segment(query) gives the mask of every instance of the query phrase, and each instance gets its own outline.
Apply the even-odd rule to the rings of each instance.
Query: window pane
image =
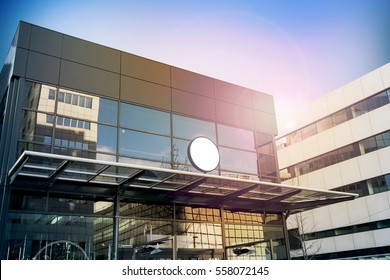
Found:
[[[48,99],[53,100],[55,100],[55,96],[56,92],[55,89],[49,89],[48,98]]]
[[[115,127],[107,126],[99,124],[98,123],[97,130],[97,146],[96,150],[98,151],[110,153],[116,153],[117,135],[117,128]]]
[[[71,119],[69,118],[64,118],[64,126],[68,126],[69,128],[71,121]]]
[[[309,137],[314,135],[317,134],[316,124],[312,124],[303,128],[302,129],[302,138],[304,139],[309,138]]]
[[[64,102],[65,100],[65,93],[61,91],[60,90],[58,97],[58,101],[60,102]]]
[[[71,104],[72,94],[68,93],[66,93],[65,96],[65,103],[70,104]]]
[[[160,136],[144,133],[123,129],[121,129],[120,134],[120,142],[119,153],[122,155],[132,156],[137,157],[162,161],[171,161],[171,142],[169,137]]]
[[[390,131],[384,133],[382,133],[376,136],[376,141],[378,149],[384,148],[390,146]]]
[[[56,89],[55,87],[51,87],[44,85],[38,83],[28,82],[26,84],[26,91],[27,93],[24,104],[23,106],[30,109],[43,111],[47,112],[54,113],[55,103],[55,93]]]
[[[378,94],[374,96],[373,96],[366,100],[367,101],[368,111],[371,111],[385,105],[389,103],[389,99],[387,94],[385,90],[384,92]]]
[[[92,107],[92,98],[90,97],[86,97],[86,100],[85,107],[91,109]]]
[[[364,114],[368,112],[368,109],[366,101],[365,100],[356,104],[351,107],[352,113],[354,118]]]
[[[223,125],[218,125],[218,136],[219,144],[225,146],[242,149],[253,150],[255,149],[254,140],[254,136],[252,131],[231,127]]]
[[[265,134],[261,133],[256,133],[256,137],[257,149],[258,153],[267,154],[275,154],[274,147],[273,137],[270,135]]]
[[[80,96],[79,99],[79,106],[81,107],[85,107],[85,97],[84,96]]]
[[[46,115],[46,123],[54,124],[52,123],[54,123],[53,119],[54,121],[54,116],[52,115]]]
[[[58,125],[62,126],[63,124],[63,117],[59,116],[57,118],[57,125]]]
[[[338,162],[339,162],[353,158],[355,156],[354,152],[353,145],[348,145],[348,146],[341,148],[337,150],[337,154]]]
[[[301,162],[303,163],[299,163],[295,165],[295,172],[296,176],[307,174],[309,171],[308,167],[307,162]]]
[[[120,120],[120,125],[122,126],[139,130],[147,131],[169,135],[170,135],[170,115],[169,113],[137,106],[124,103],[121,103]]]
[[[336,113],[335,113],[331,116],[332,118],[333,126],[336,126],[350,119],[348,115],[348,113],[346,109],[340,111]]]
[[[257,168],[257,158],[255,153],[235,150],[227,148],[220,148],[220,165],[221,169],[230,170],[238,172],[242,172],[247,173],[256,174],[258,173]]]
[[[173,115],[173,136],[182,138],[192,140],[199,136],[204,136],[210,139],[215,143],[216,141],[215,124],[210,122],[205,121],[177,115]]]
[[[299,130],[294,132],[293,132],[286,136],[287,138],[287,145],[291,145],[302,141],[302,137],[301,130]]]
[[[44,143],[45,141],[45,137],[51,137],[52,133],[52,129],[53,125],[49,122],[53,120],[53,116],[29,111],[25,111],[22,119],[21,128],[21,132],[20,136],[23,140]]]
[[[116,101],[106,99],[102,98],[99,98],[99,103],[98,122],[99,122],[116,125],[117,124],[118,106],[118,102]]]
[[[276,159],[274,155],[259,155],[259,159],[260,173],[262,176],[273,177],[277,177]]]
[[[311,159],[307,161],[308,172],[312,172],[316,170],[323,168],[322,157],[317,157],[312,159]]]
[[[322,161],[323,167],[326,167],[337,163],[337,151],[334,151],[327,153],[322,156]]]
[[[177,139],[174,139],[173,142],[174,153],[173,151],[174,160],[173,158],[174,164],[178,163],[183,164],[190,164],[190,160],[189,162],[187,151],[190,141]]]
[[[359,142],[360,150],[361,154],[369,153],[370,152],[377,150],[377,147],[375,137],[371,137],[371,138],[366,139]]]
[[[79,96],[75,94],[72,96],[72,105],[78,105],[78,98]]]
[[[328,118],[325,118],[317,122],[316,125],[318,133],[319,133],[328,129],[332,127],[332,121],[331,117],[326,117]]]

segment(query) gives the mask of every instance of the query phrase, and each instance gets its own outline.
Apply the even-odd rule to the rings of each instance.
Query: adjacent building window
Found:
[[[280,171],[280,175],[284,180],[303,175],[308,173],[355,157],[390,146],[390,131],[387,131],[371,137],[349,145],[343,147],[324,154],[300,163],[294,165]]]
[[[306,126],[299,130],[292,132],[285,136],[276,140],[278,150],[282,149],[288,146],[302,141],[303,140],[316,134],[343,123],[349,120],[360,116],[371,111],[381,107],[390,103],[390,89],[388,89],[346,108],[334,113],[333,114],[314,123]]]

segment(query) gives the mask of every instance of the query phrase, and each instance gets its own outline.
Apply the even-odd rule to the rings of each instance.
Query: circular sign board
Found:
[[[205,137],[198,137],[193,140],[190,143],[187,150],[189,159],[192,165],[197,169],[203,172],[209,172],[213,170],[218,166],[220,157],[218,149],[216,145],[209,139]]]

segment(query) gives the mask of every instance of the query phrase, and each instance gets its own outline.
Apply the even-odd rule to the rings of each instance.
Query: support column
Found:
[[[116,195],[114,201],[114,211],[113,230],[113,244],[112,249],[113,247],[112,258],[113,260],[117,260],[118,256],[118,252],[119,232],[119,214],[120,196],[118,195]]]
[[[177,230],[176,213],[176,203],[173,203],[173,226],[172,243],[172,258],[173,260],[177,260],[177,249],[178,251],[177,244]]]
[[[223,260],[227,260],[228,259],[227,255],[228,257],[226,246],[226,240],[225,225],[224,212],[224,208],[223,205],[220,209],[221,225],[222,240],[223,252]]]
[[[286,220],[287,220],[289,213],[288,211],[282,213],[282,217],[283,227],[285,242],[287,258],[289,260],[291,259],[290,252],[290,246],[288,234],[287,228],[287,224]]]

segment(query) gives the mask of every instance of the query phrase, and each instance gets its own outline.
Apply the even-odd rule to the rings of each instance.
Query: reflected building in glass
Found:
[[[1,259],[289,259],[285,220],[289,212],[297,212],[341,200],[354,199],[354,195],[300,189],[280,185],[274,137],[277,132],[272,96],[161,63],[99,45],[27,23],[21,21],[1,73],[0,112],[0,135],[2,204],[1,209]],[[217,145],[220,156],[219,166],[206,175],[192,166],[187,154],[188,144],[198,136],[206,137]]]

